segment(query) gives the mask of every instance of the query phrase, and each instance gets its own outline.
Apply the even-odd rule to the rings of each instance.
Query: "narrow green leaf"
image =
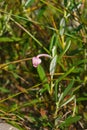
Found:
[[[46,9],[46,8],[45,4],[44,6],[42,6],[40,10],[38,12],[38,17],[37,15],[38,20],[42,17]]]
[[[21,40],[21,38],[15,37],[10,37],[12,38],[6,37],[0,37],[0,42],[16,42]]]
[[[57,61],[60,66],[61,66],[64,71],[66,71],[66,69],[62,63],[61,64],[61,60],[64,55],[68,50],[70,48],[71,42],[72,41],[68,41],[68,42],[65,47],[64,49],[58,57]]]
[[[44,92],[45,90],[49,90],[49,86],[47,77],[46,76],[45,72],[42,66],[40,65],[38,65],[37,70],[38,73],[41,80],[44,84],[43,83],[44,89],[41,91]]]
[[[56,85],[63,79],[67,76],[72,72],[74,72],[72,71],[76,68],[74,66],[71,68],[65,73],[61,76],[55,81]]]
[[[56,69],[57,59],[57,55],[55,55],[55,56],[52,60],[50,64],[50,75],[54,75],[55,69]]]
[[[61,54],[60,54],[59,59],[59,61],[68,50],[70,48],[71,42],[70,40],[69,40],[65,47],[65,48]]]
[[[52,56],[53,58],[56,54],[57,56],[57,49],[56,44],[54,47],[53,45],[52,52]]]
[[[65,21],[65,19],[63,17],[60,22],[60,30],[59,30],[61,37],[64,33]]]
[[[81,116],[77,116],[73,117],[70,117],[66,119],[65,124],[65,125],[69,126],[70,124],[75,123],[81,119]]]
[[[87,63],[87,59],[85,59],[78,61],[75,65],[75,67],[81,64]]]
[[[77,102],[83,101],[87,101],[87,97],[79,97],[81,98],[77,98]]]
[[[27,0],[25,4],[25,7],[29,7],[32,3],[34,3],[35,0]]]
[[[74,79],[73,79],[64,91],[63,94],[63,98],[67,95],[73,86],[74,84]]]
[[[10,90],[6,89],[8,88],[0,87],[0,92],[5,93],[10,93]]]
[[[67,127],[71,125],[73,123],[75,123],[81,119],[81,116],[78,116],[72,117],[71,116],[67,118],[64,122],[60,124],[60,127]]]
[[[49,45],[49,49],[51,52],[53,47],[55,44],[55,39],[56,39],[55,35],[56,37],[55,33],[54,33],[51,39],[50,46]]]
[[[75,95],[73,95],[70,99],[66,101],[61,105],[59,106],[62,107],[66,105],[70,102],[75,98]]]

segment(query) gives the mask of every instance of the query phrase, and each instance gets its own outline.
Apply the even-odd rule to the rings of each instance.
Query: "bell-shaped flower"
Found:
[[[47,54],[41,54],[37,55],[37,56],[32,58],[32,63],[34,67],[38,67],[38,65],[42,62],[40,58],[41,57],[46,57],[51,58],[51,56]]]
[[[37,57],[33,57],[32,60],[33,66],[36,67],[41,63],[41,59]]]

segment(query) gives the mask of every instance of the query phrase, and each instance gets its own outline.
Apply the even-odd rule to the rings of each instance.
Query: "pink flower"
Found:
[[[37,67],[41,62],[40,56],[41,57],[47,57],[51,58],[51,56],[47,54],[41,54],[37,55],[37,56],[32,58],[32,63],[34,67]]]
[[[36,67],[41,63],[41,59],[37,57],[33,57],[32,60],[33,66]]]

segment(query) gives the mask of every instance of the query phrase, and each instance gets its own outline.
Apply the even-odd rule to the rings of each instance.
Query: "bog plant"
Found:
[[[87,125],[87,116],[86,107],[87,95],[86,91],[87,81],[87,44],[86,46],[87,41],[86,32],[87,32],[86,15],[87,10],[86,9],[87,4],[86,0],[64,0],[60,1],[30,0],[23,1],[16,0],[12,2],[11,0],[7,1],[1,1],[0,2],[0,64],[0,93],[1,97],[0,104],[0,118],[5,121],[16,126],[20,130],[35,129],[60,130],[75,129],[79,130],[82,129],[86,129]]]

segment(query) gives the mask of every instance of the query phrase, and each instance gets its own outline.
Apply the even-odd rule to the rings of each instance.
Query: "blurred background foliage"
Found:
[[[24,0],[0,0],[0,117],[2,120],[12,124],[21,130],[38,130],[36,129],[45,130],[72,130],[83,130],[87,128],[87,65],[87,0]],[[31,58],[41,53],[45,53],[50,55],[54,58],[51,60],[47,58],[42,58],[42,63],[37,69],[32,66]]]

